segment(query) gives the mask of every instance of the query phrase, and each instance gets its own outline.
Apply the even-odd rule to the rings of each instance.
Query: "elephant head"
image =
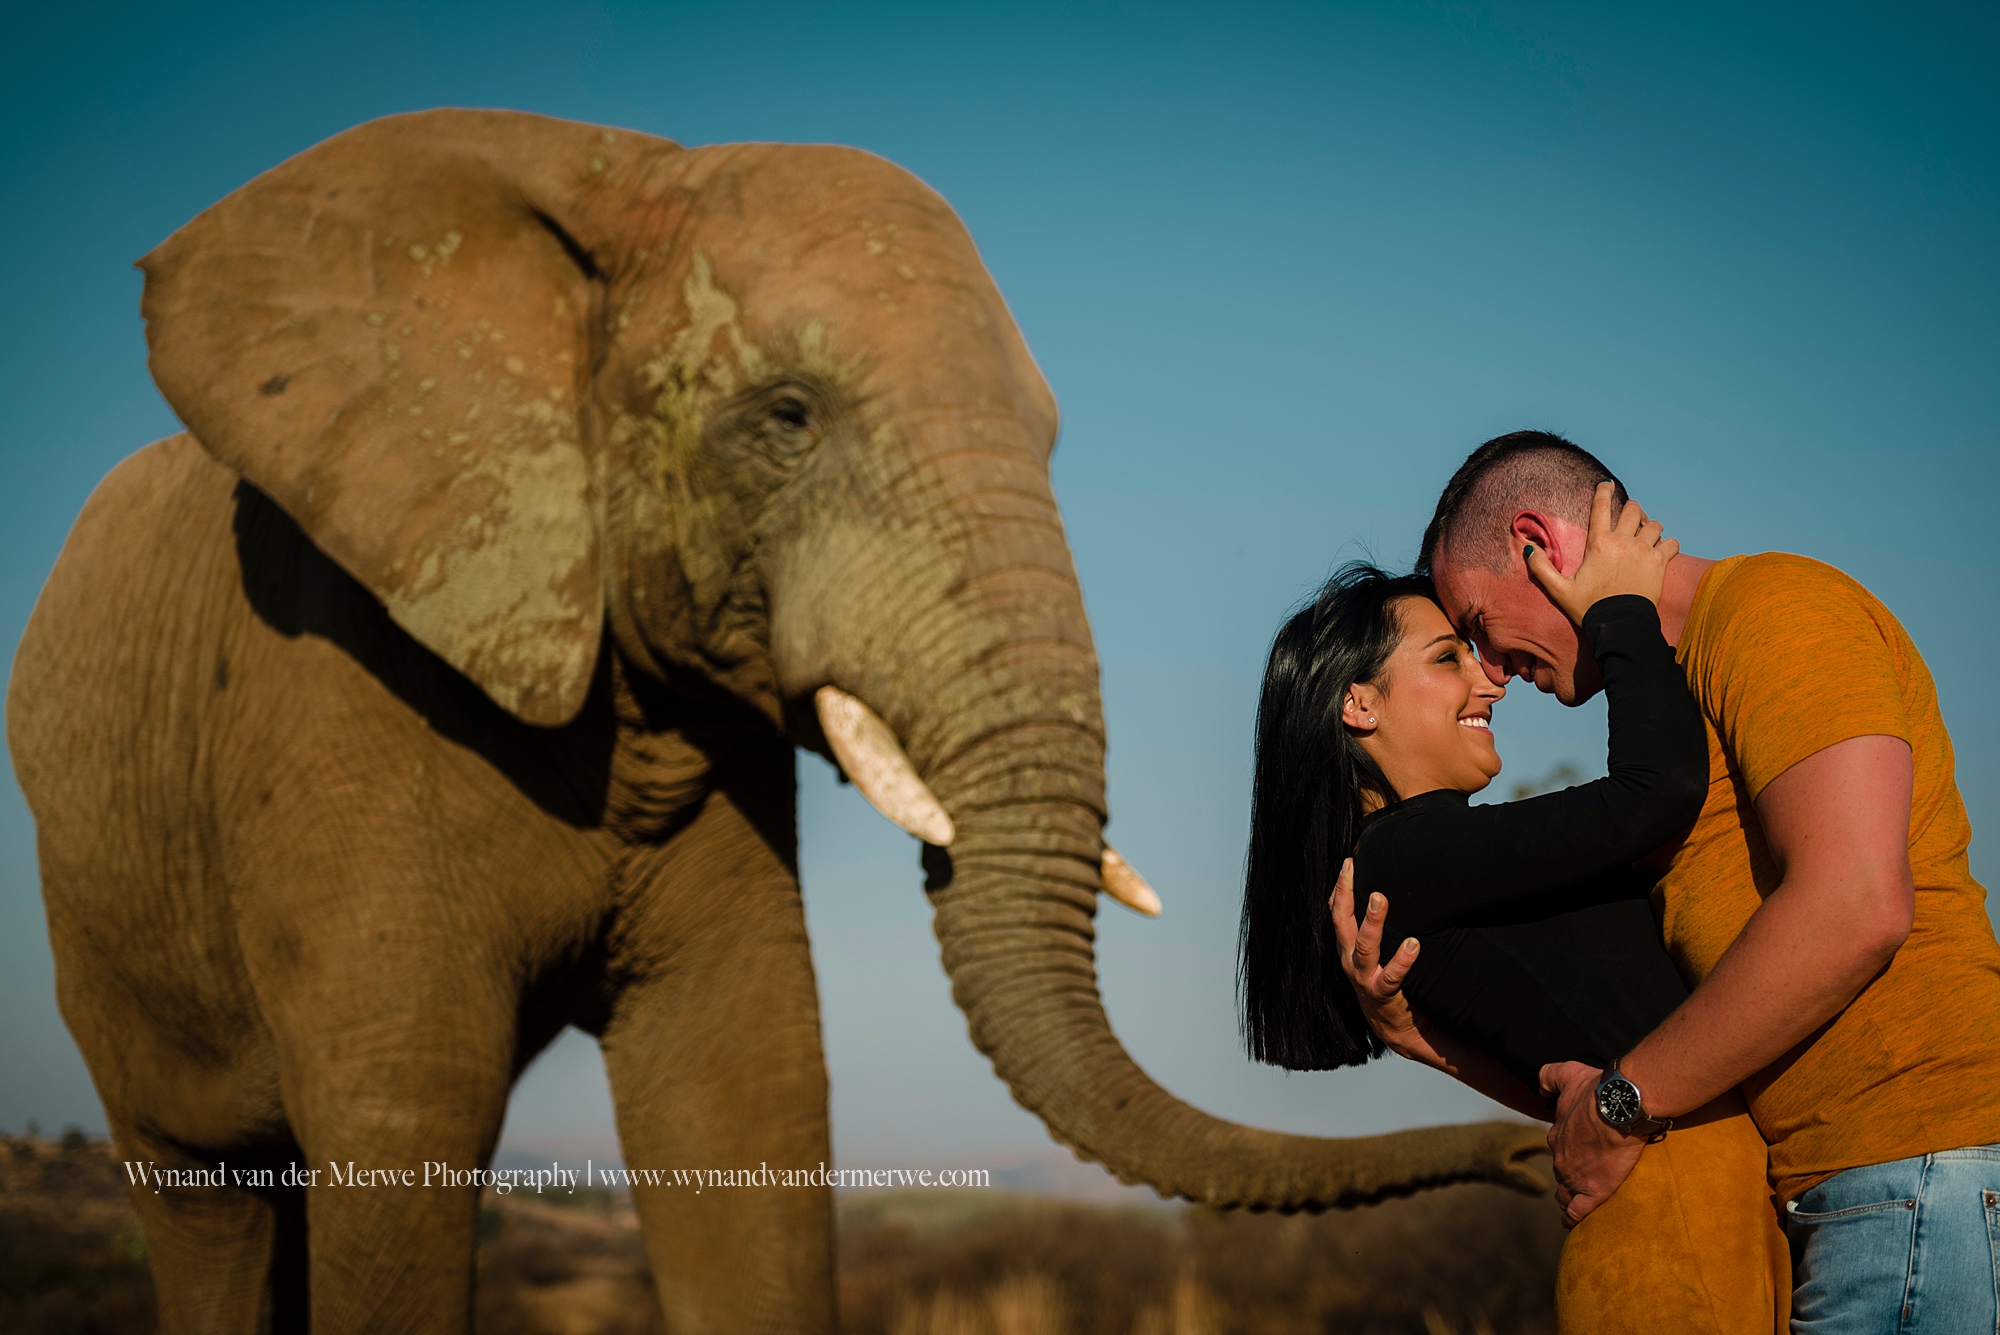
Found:
[[[578,714],[604,652],[641,677],[745,704],[804,745],[835,750],[882,808],[924,836],[937,935],[975,1044],[1056,1137],[1126,1179],[1216,1205],[1325,1207],[1471,1178],[1541,1188],[1524,1160],[1541,1148],[1532,1129],[1498,1122],[1345,1141],[1278,1135],[1219,1121],[1175,1100],[1140,1071],[1110,1031],[1095,986],[1092,921],[1105,867],[1104,732],[1092,640],[1048,477],[1057,406],[964,228],[943,200],[903,170],[854,149],[756,144],[688,149],[648,136],[510,112],[437,111],[390,118],[346,132],[273,169],[195,219],[142,261],[152,372],[202,446],[281,505],[403,628],[522,720],[554,729]]]

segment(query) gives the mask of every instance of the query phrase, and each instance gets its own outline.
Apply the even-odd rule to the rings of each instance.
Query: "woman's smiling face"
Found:
[[[1505,695],[1505,688],[1490,681],[1468,644],[1459,637],[1434,601],[1412,596],[1394,605],[1402,636],[1375,681],[1353,685],[1343,708],[1343,720],[1378,764],[1401,799],[1444,788],[1473,793],[1483,789],[1502,768],[1491,730],[1492,706]]]

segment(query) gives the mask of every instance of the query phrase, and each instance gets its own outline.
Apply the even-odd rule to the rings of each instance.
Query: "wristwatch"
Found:
[[[1595,1092],[1598,1115],[1606,1124],[1623,1133],[1648,1137],[1649,1143],[1661,1139],[1672,1126],[1672,1120],[1649,1116],[1644,1112],[1640,1090],[1618,1070],[1620,1058],[1612,1061],[1599,1080]]]

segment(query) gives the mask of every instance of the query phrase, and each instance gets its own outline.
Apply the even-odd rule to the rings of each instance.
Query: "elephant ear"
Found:
[[[266,173],[202,213],[141,261],[151,371],[165,397],[205,448],[281,505],[329,556],[371,590],[398,624],[522,720],[553,727],[575,716],[589,688],[603,624],[598,508],[589,441],[591,375],[604,327],[603,275],[588,245],[590,204],[644,155],[675,147],[662,141],[519,113],[436,111],[379,120],[334,137]]]

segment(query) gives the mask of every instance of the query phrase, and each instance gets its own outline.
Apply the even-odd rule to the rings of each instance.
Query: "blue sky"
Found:
[[[1230,994],[1253,700],[1267,638],[1288,607],[1346,555],[1407,562],[1442,480],[1486,436],[1528,425],[1563,431],[1603,456],[1692,552],[1804,551],[1854,573],[1902,616],[1936,674],[1975,831],[1974,871],[2000,876],[2000,724],[1984,699],[1999,643],[1991,500],[2000,462],[2000,20],[1990,6],[1686,5],[1663,8],[1449,4],[1274,6],[522,5],[96,6],[9,17],[0,73],[8,133],[0,143],[0,645],[9,654],[74,514],[104,471],[175,422],[147,379],[133,260],[210,202],[276,162],[362,119],[439,104],[512,107],[635,128],[693,144],[750,139],[837,142],[878,151],[928,179],[964,216],[1064,408],[1054,474],[1104,665],[1114,839],[1167,898],[1160,922],[1105,910],[1099,960],[1110,1016],[1137,1057],[1173,1091],[1227,1116],[1331,1135],[1482,1115],[1482,1101],[1407,1065],[1289,1078],[1240,1057]],[[936,956],[913,847],[810,757],[801,761],[804,872],[832,1065],[837,1150],[877,1158],[1046,1144],[967,1041]],[[86,1075],[56,1015],[27,812],[8,778],[0,802],[0,1127],[103,1124]],[[528,1074],[511,1115],[510,1140],[610,1134],[592,1045],[571,1039]],[[1516,694],[1495,717],[1510,782],[1567,760],[1602,768],[1602,715]]]

